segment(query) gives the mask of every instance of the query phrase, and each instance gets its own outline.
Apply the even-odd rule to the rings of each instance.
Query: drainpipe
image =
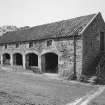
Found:
[[[74,61],[73,59],[74,64],[73,65],[74,69],[73,80],[76,80],[77,79],[76,70],[76,43],[75,34],[73,37],[73,41],[74,45],[73,43],[74,47]]]

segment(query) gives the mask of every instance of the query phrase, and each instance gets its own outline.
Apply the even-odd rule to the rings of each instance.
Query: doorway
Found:
[[[32,53],[28,53],[26,56],[26,68],[28,68],[34,66],[38,66],[38,56],[36,54]]]
[[[41,64],[42,62],[42,71],[46,73],[58,73],[58,55],[54,53],[47,53],[43,55],[42,54],[41,60],[42,58],[41,62],[42,60]]]

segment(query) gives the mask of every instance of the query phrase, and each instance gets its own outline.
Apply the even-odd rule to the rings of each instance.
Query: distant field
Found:
[[[59,80],[48,78],[46,76],[42,75],[35,74],[29,73],[30,74],[25,73],[15,72],[10,72],[1,70],[0,73],[0,105],[65,105],[68,103],[69,103],[77,98],[82,96],[93,90],[97,89],[97,86],[93,86],[76,83],[71,83],[66,81],[66,82]]]

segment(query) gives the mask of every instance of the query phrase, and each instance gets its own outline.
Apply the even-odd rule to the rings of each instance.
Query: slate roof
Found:
[[[91,21],[96,14],[90,14],[92,15],[83,16],[79,17],[66,20],[61,21],[48,24],[41,25],[37,26],[24,30],[20,30],[12,32],[8,32],[1,37],[0,39],[0,43],[9,43],[14,42],[27,41],[36,40],[47,39],[52,38],[67,37],[72,36],[82,31],[87,24]]]

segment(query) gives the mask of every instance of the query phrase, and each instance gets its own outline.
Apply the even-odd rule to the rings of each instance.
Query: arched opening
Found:
[[[23,63],[22,54],[18,53],[14,53],[16,54],[13,54],[13,64],[16,65],[20,65],[18,66],[23,65]]]
[[[33,66],[38,66],[38,56],[36,54],[32,53],[28,53],[27,55],[26,53],[26,68],[29,68]]]
[[[6,65],[10,65],[10,54],[6,53],[4,54],[3,55],[3,64]]]
[[[47,53],[43,55],[42,54],[41,61],[42,67],[42,71],[48,73],[58,73],[58,55],[54,53]]]

